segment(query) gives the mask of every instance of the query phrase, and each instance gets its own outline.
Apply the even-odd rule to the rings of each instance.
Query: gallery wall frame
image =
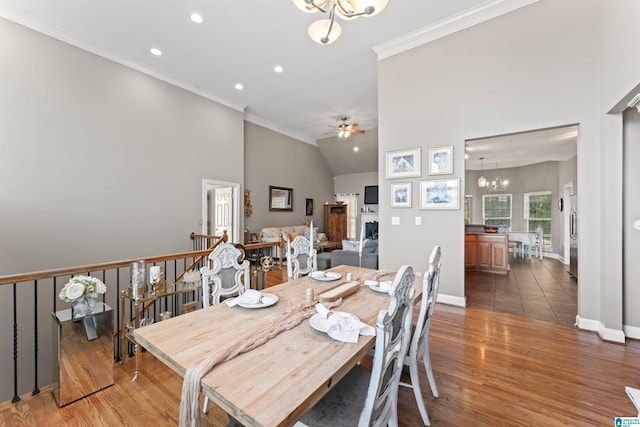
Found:
[[[429,148],[429,175],[436,175],[453,174],[453,146],[445,146],[441,147]]]
[[[389,179],[416,177],[421,177],[421,148],[413,148],[404,150],[389,152],[386,153],[386,178]]]
[[[412,205],[412,182],[403,182],[401,183],[391,183],[391,207],[404,208],[410,208]]]
[[[460,208],[460,178],[451,178],[447,179],[429,180],[420,181],[420,209],[429,210],[434,210],[447,209],[454,210]]]

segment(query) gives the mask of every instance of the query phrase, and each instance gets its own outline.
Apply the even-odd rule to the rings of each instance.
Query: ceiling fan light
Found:
[[[324,45],[330,44],[331,43],[338,39],[341,33],[341,27],[337,22],[333,22],[333,26],[330,19],[321,19],[311,24],[308,29],[308,34],[311,39],[317,43]],[[330,34],[329,31],[330,27],[331,29]]]
[[[302,0],[293,0],[293,2],[296,6],[296,7],[304,12],[309,13],[314,13],[318,11],[318,8],[314,7],[313,3],[314,4],[319,7],[323,7],[326,4],[327,0],[318,0],[314,1]]]

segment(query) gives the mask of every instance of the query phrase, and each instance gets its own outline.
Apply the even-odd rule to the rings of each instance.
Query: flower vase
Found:
[[[73,318],[79,318],[84,317],[93,313],[94,312],[98,294],[94,292],[93,294],[85,295],[71,302],[72,306],[73,314]]]

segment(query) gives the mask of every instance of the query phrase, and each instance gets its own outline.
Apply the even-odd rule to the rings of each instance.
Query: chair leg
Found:
[[[411,384],[413,389],[416,402],[423,421],[424,425],[429,426],[431,425],[422,395],[420,385],[418,373],[417,362],[416,360],[412,360],[409,365],[410,371]]]
[[[429,350],[428,343],[425,343],[425,347],[423,355],[423,361],[427,375],[431,390],[434,397],[439,398],[439,392],[436,384],[435,379],[430,361]]]

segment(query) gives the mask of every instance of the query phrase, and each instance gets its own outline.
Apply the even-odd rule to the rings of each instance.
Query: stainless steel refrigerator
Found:
[[[569,273],[573,276],[577,278],[578,276],[578,243],[577,220],[577,205],[576,196],[571,196],[570,199],[570,231],[569,229],[570,237],[570,260]]]

